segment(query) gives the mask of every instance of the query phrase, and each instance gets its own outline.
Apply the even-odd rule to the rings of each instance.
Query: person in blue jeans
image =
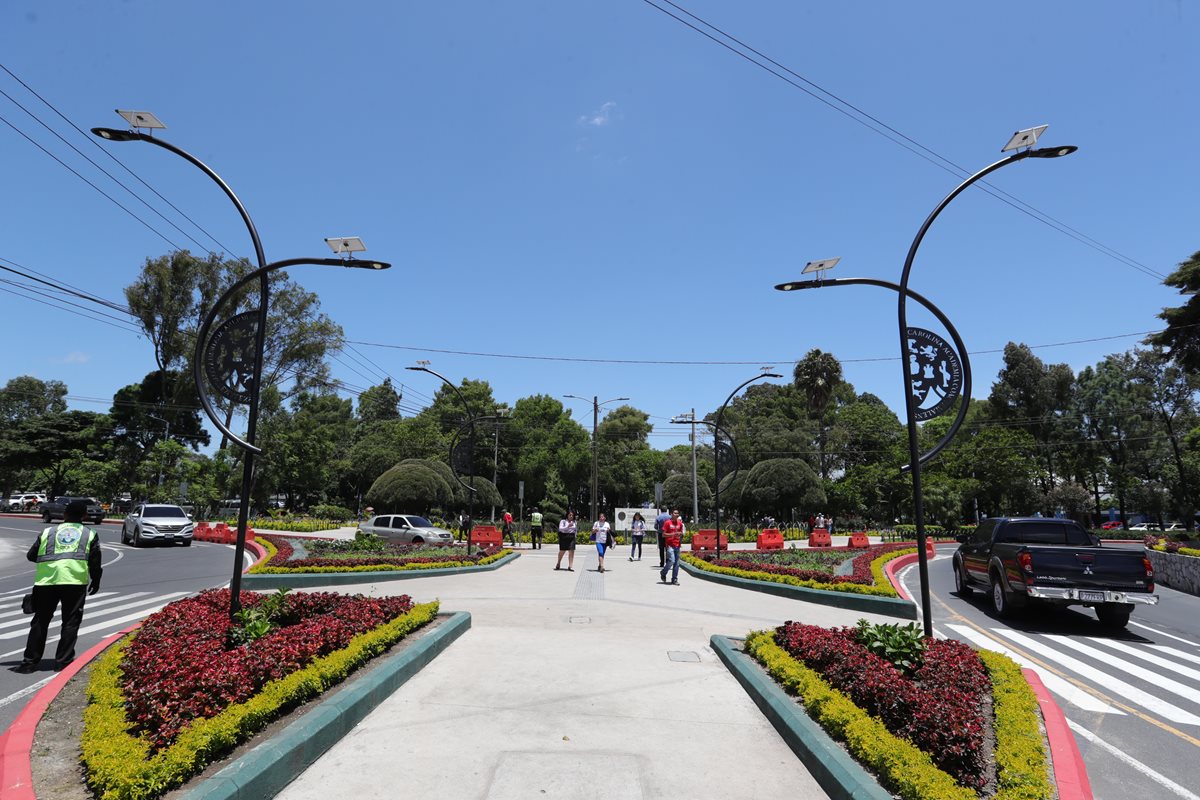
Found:
[[[678,509],[673,509],[669,520],[663,524],[663,530],[662,537],[665,542],[665,558],[664,565],[660,572],[660,578],[663,583],[667,583],[666,575],[669,570],[672,574],[670,585],[678,585],[678,579],[680,552],[685,528]]]
[[[641,559],[645,530],[645,521],[640,512],[635,512],[631,524],[631,547],[629,561],[634,561],[636,555],[636,560],[640,561]]]
[[[599,513],[598,520],[594,523],[592,538],[594,539],[598,555],[599,563],[598,572],[605,573],[604,558],[608,543],[609,533],[611,529],[604,513]]]
[[[670,513],[665,509],[657,515],[654,526],[656,533],[656,537],[660,563],[658,568],[663,569],[665,565],[665,543],[663,535],[663,525],[671,519]]]

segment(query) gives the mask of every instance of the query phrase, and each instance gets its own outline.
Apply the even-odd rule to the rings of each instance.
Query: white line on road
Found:
[[[135,613],[93,625],[80,628],[78,634],[83,635],[97,631],[115,627],[126,622],[142,619],[159,610],[168,603],[164,602],[159,605],[147,608]],[[167,600],[184,595],[188,595],[192,592],[178,592],[168,595],[160,596],[154,599]],[[0,654],[0,659],[23,653],[25,648],[23,648]],[[58,641],[59,636],[55,635],[47,638],[46,645]]]
[[[1200,800],[1200,797],[1185,787],[1172,781],[1145,764],[1133,758],[1119,748],[1101,739],[1093,733],[1082,726],[1068,719],[1067,723],[1074,732],[1091,743],[1104,750],[1109,754],[1185,800]]]
[[[1200,655],[1196,655],[1163,645],[1151,644],[1149,647],[1161,653],[1179,658],[1186,661],[1200,664]]]
[[[1143,648],[1137,648],[1121,642],[1101,638],[1089,639],[1096,643],[1101,644],[1142,659],[1161,668],[1195,680],[1200,681],[1200,670],[1192,669],[1175,663],[1147,652],[1148,647],[1162,647],[1160,646],[1143,646]]]
[[[57,675],[50,675],[5,697],[0,700],[0,707],[3,707],[11,703],[35,692],[52,680]]]
[[[89,614],[95,608],[111,604],[116,602],[131,601],[135,598],[150,594],[150,592],[138,592],[129,594],[113,596],[112,592],[104,599],[98,600],[90,599],[85,602],[85,614]],[[155,598],[148,598],[110,609],[101,613],[109,613],[142,604],[146,602],[152,602]],[[0,629],[22,626],[28,628],[29,622],[25,618],[0,624]],[[13,634],[0,635],[0,639],[13,638]],[[94,597],[104,597],[106,593],[100,593]],[[61,620],[61,607],[58,615]],[[18,633],[24,634],[24,630]]]
[[[1192,646],[1200,648],[1200,644],[1196,643],[1184,638],[1170,634],[1148,625],[1130,620],[1128,624],[1151,631],[1159,635],[1168,637]]]
[[[1114,693],[1155,713],[1160,717],[1179,724],[1200,725],[1200,717],[1150,694],[1107,673],[1077,659],[1059,652],[1041,641],[1008,629],[998,628],[993,631],[1025,648],[1058,663],[1081,678],[1103,687]]]
[[[1023,667],[1034,669],[1050,691],[1082,710],[1097,713],[1124,715],[1124,712],[1076,686],[1058,675],[1040,668],[1003,644],[968,626],[952,624],[947,626],[964,638],[983,648],[999,652],[1007,656]]]
[[[1054,642],[1095,659],[1108,666],[1113,666],[1162,689],[1196,703],[1200,703],[1200,698],[1194,688],[1181,686],[1175,681],[1163,681],[1161,674],[1076,641],[1066,636],[1046,634],[1037,637]]]

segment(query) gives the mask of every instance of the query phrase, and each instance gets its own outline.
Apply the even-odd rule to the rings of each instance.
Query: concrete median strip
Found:
[[[689,574],[696,577],[733,587],[766,593],[806,602],[818,603],[846,609],[914,620],[917,619],[917,607],[912,601],[903,599],[816,589],[766,581],[759,581],[721,574],[697,568],[685,561],[681,561],[681,568]]]
[[[465,574],[495,570],[519,557],[519,553],[514,552],[487,565],[449,568],[344,572],[323,572],[279,574],[260,574],[247,572],[243,574],[242,587],[248,589],[306,588],[355,584]]]

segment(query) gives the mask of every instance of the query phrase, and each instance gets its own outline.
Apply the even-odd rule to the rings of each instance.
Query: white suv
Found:
[[[8,499],[6,508],[10,511],[17,511],[26,512],[39,510],[42,504],[46,502],[46,495],[39,493],[24,493],[12,496]]]

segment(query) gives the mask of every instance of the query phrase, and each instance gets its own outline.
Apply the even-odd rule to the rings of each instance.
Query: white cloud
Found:
[[[69,364],[83,364],[90,361],[90,356],[84,352],[74,351],[59,359],[60,363]]]
[[[597,111],[589,115],[583,115],[578,119],[581,124],[589,125],[595,127],[602,127],[609,124],[616,106],[615,101],[607,101]]]

